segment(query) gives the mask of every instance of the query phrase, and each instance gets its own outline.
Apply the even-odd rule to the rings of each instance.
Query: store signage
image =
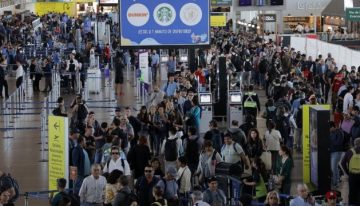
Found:
[[[356,8],[346,8],[346,20],[351,21],[355,21],[360,22],[360,7]]]
[[[232,0],[211,0],[211,5],[214,6],[232,6]]]
[[[62,178],[69,179],[69,166],[68,159],[69,161],[68,126],[68,118],[66,117],[53,116],[49,116],[48,123],[48,148],[49,146],[48,155],[48,159],[49,161],[48,166],[49,190],[51,191],[57,189],[57,179]]]
[[[139,0],[135,1],[131,0],[122,0],[120,3],[120,20],[121,46],[126,47],[135,47],[139,48],[144,46],[148,47],[157,46],[176,46],[180,45],[185,46],[190,46],[209,45],[210,27],[210,0],[184,0],[180,1],[166,0]]]
[[[297,6],[298,4],[298,9],[301,10],[320,10],[325,8],[327,4],[327,1],[322,1],[320,0],[316,1],[300,0],[299,0]]]
[[[210,23],[211,21],[211,27],[225,27],[226,25],[226,16],[222,15],[212,15],[211,18]]]
[[[276,22],[276,14],[266,14],[262,15],[262,20],[265,22]]]
[[[99,0],[99,3],[102,4],[108,4],[109,5],[110,4],[115,5],[113,4],[118,4],[118,0]]]

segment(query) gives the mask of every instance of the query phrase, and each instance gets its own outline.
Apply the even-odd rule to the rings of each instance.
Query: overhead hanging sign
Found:
[[[276,22],[276,14],[265,14],[261,15],[262,20],[265,22]]]
[[[232,6],[232,0],[211,0],[211,5],[214,6]]]
[[[225,27],[226,25],[226,16],[221,15],[217,16],[213,15],[211,17],[211,27]]]
[[[66,117],[53,116],[49,116],[48,125],[48,148],[49,146],[48,155],[48,170],[49,186],[49,190],[57,190],[57,178],[64,178],[68,180],[69,174],[69,161],[68,140],[68,118]]]
[[[346,20],[351,21],[353,21],[360,22],[360,7],[356,8],[346,8]]]
[[[149,47],[154,46],[189,46],[210,45],[210,15],[210,0],[184,0],[180,1],[164,0],[139,0],[135,1],[131,0],[122,0],[120,3],[120,24],[121,46],[126,47],[136,47],[140,48],[145,46]]]

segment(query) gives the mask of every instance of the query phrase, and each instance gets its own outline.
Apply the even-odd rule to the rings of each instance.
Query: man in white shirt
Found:
[[[319,206],[319,204],[317,204],[314,198],[310,194],[309,196],[308,188],[306,184],[299,184],[297,187],[297,191],[298,195],[297,197],[290,201],[290,206]]]
[[[245,155],[244,151],[240,144],[237,143],[233,141],[232,135],[229,133],[228,133],[224,135],[224,143],[225,143],[221,149],[221,154],[223,158],[224,162],[229,163],[235,163],[242,162],[246,165],[245,167],[246,169],[250,167],[250,164],[248,160]]]
[[[80,198],[81,206],[102,206],[104,201],[104,197],[103,196],[105,188],[107,183],[106,178],[100,175],[101,171],[101,166],[98,164],[94,164],[91,169],[91,175],[85,178],[80,189],[79,194]]]
[[[125,176],[129,176],[131,175],[130,171],[130,167],[128,162],[126,159],[122,158],[121,151],[119,147],[112,147],[111,152],[111,157],[110,161],[107,162],[104,167],[103,170],[104,173],[110,173],[114,170],[116,169],[122,171]]]
[[[194,203],[193,205],[198,206],[210,206],[209,204],[203,201],[203,195],[201,191],[196,190],[192,193],[191,197],[192,195],[192,199]]]
[[[352,95],[354,91],[354,88],[352,86],[348,86],[347,88],[347,92],[344,97],[343,106],[343,113],[349,113],[348,110],[349,108],[353,106],[353,95]]]
[[[178,162],[179,168],[177,175],[177,179],[179,191],[179,196],[181,204],[181,205],[186,206],[188,205],[189,200],[189,196],[191,189],[191,172],[188,166],[187,165],[187,159],[183,156],[178,158]]]

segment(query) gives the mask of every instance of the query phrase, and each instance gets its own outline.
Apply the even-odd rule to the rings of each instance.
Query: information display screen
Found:
[[[199,103],[202,104],[210,104],[212,103],[211,98],[211,94],[199,94],[199,101],[200,99]]]
[[[252,4],[252,0],[239,0],[239,6],[251,6]]]
[[[283,5],[284,3],[284,1],[282,0],[271,0],[271,5]]]
[[[241,101],[241,94],[230,94],[230,102],[233,103],[241,103],[242,99]]]
[[[121,46],[125,47],[164,46],[189,46],[210,45],[210,0],[183,0],[179,1],[165,0],[122,0],[119,5],[120,9],[120,24]]]

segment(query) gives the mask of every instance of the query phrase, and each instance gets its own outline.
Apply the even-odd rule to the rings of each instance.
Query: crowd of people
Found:
[[[293,182],[291,173],[294,168],[293,153],[302,151],[302,105],[313,105],[331,102],[334,121],[329,122],[332,182],[332,190],[323,195],[327,201],[326,205],[333,206],[340,200],[338,193],[340,182],[346,185],[349,190],[348,194],[341,193],[342,199],[350,205],[360,205],[357,188],[359,184],[360,124],[360,93],[358,89],[360,68],[343,66],[339,66],[329,53],[326,58],[320,55],[314,59],[291,48],[276,46],[275,42],[266,42],[258,36],[248,33],[236,33],[214,28],[211,33],[212,45],[208,50],[198,49],[196,55],[196,67],[189,68],[182,64],[176,64],[176,51],[170,52],[169,62],[166,63],[168,71],[168,81],[162,85],[156,81],[160,62],[158,51],[149,51],[149,65],[152,69],[154,85],[148,102],[134,115],[132,107],[120,107],[115,109],[114,117],[101,123],[97,121],[96,114],[86,104],[81,95],[77,95],[69,107],[71,112],[66,112],[64,99],[60,96],[58,108],[54,109],[53,115],[70,116],[69,153],[70,166],[77,167],[78,173],[76,181],[67,183],[65,179],[58,179],[58,193],[50,199],[51,205],[92,205],[156,206],[167,205],[248,205],[260,203],[272,206],[284,204],[279,197],[283,195],[290,195]],[[215,118],[209,122],[209,130],[204,134],[200,134],[201,108],[197,93],[216,86],[218,57],[226,57],[226,71],[229,76],[229,86],[245,91],[242,100],[244,123],[232,121],[230,128],[224,128]],[[64,43],[72,49],[71,31],[82,27],[82,21],[55,15],[43,19],[46,28],[55,33],[64,29],[69,36],[64,40],[62,35],[52,35],[45,32],[45,47],[50,47],[58,41]],[[123,72],[126,64],[131,64],[133,68],[137,67],[136,51],[117,49],[115,39],[112,48],[118,50],[114,62],[116,93],[119,100],[125,95],[122,86],[124,77]],[[72,51],[63,69],[71,72],[82,70],[82,62],[92,62],[91,56],[97,48],[92,42],[92,36],[85,32],[82,36],[87,45],[80,54]],[[223,165],[236,165],[244,174],[237,174],[241,188],[241,199],[231,198],[223,179],[217,175],[217,168]],[[16,186],[9,175],[1,172],[0,183],[8,181],[7,185],[0,184],[0,205],[12,204],[16,199]],[[306,185],[300,183],[297,188],[298,196],[289,202],[291,206],[313,205],[318,204],[310,194]],[[15,58],[17,63],[17,85],[22,83],[23,65],[21,58]],[[261,114],[266,120],[266,130],[263,137],[259,133],[257,119]],[[263,109],[260,105],[260,99],[255,91],[264,90],[268,99]],[[44,60],[51,74],[51,65],[55,66],[60,64],[53,55]],[[37,59],[31,61],[30,70],[36,72],[33,76],[35,83],[37,79]],[[109,63],[109,44],[104,48],[104,63]],[[47,81],[45,90],[51,90],[51,78]],[[60,27],[59,21],[67,22],[65,27]],[[66,191],[67,184],[74,190],[70,192]],[[39,91],[38,82],[34,86],[34,91]]]

